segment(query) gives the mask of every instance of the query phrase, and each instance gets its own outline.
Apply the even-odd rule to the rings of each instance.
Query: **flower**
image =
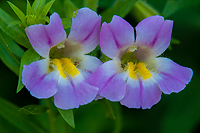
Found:
[[[130,108],[138,108],[142,107],[142,109],[150,108],[160,100],[162,92],[166,94],[169,94],[173,92],[177,93],[185,88],[186,84],[190,82],[193,73],[190,68],[180,66],[169,59],[164,57],[157,57],[160,55],[166,50],[170,43],[173,21],[167,20],[160,16],[155,16],[149,17],[140,22],[136,27],[136,40],[134,34],[134,30],[132,26],[127,22],[123,19],[118,16],[113,16],[112,21],[108,24],[104,22],[101,29],[100,34],[100,43],[101,51],[110,58],[113,60],[108,61],[103,64],[89,77],[87,81],[91,84],[95,86],[99,87],[99,95],[108,99],[112,101],[120,101],[121,104],[126,106]]]
[[[95,98],[98,91],[98,88],[91,85],[86,82],[86,78],[97,69],[97,67],[102,63],[96,57],[85,55],[95,49],[95,48],[99,43],[99,38],[101,17],[99,16],[93,11],[87,8],[83,8],[78,10],[75,18],[72,18],[72,23],[71,30],[67,39],[66,38],[66,33],[63,28],[61,19],[57,13],[53,13],[50,17],[50,22],[48,25],[44,25],[40,24],[27,27],[25,30],[32,46],[35,50],[43,59],[32,63],[29,65],[24,65],[22,75],[22,82],[30,92],[32,96],[40,99],[43,98],[48,98],[54,96],[54,102],[57,107],[63,109],[68,109],[77,108],[81,105],[89,103]]]

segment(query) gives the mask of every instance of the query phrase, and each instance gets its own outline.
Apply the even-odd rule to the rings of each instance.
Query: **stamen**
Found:
[[[151,77],[152,76],[149,70],[145,67],[145,63],[141,62],[137,64],[135,68],[135,72],[136,70],[143,79],[147,79]]]
[[[59,59],[53,59],[53,61],[58,70],[61,76],[62,74],[63,78],[66,78],[66,76],[63,70],[61,62]]]
[[[133,62],[128,62],[128,68],[129,76],[132,78],[137,79],[135,72],[135,64],[134,66]]]

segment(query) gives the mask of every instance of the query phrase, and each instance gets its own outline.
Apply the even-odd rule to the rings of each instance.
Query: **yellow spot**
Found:
[[[63,70],[61,61],[58,59],[53,59],[54,64],[57,68],[61,76],[62,74],[63,78],[66,78],[66,76]]]
[[[76,67],[72,62],[71,59],[65,58],[61,58],[60,60],[62,63],[63,68],[66,73],[72,76],[74,76],[78,74],[80,74],[80,73]]]
[[[151,77],[152,76],[149,70],[145,67],[145,63],[139,62],[141,63],[138,63],[135,67],[135,72],[136,70],[143,79],[147,79]]]
[[[133,62],[128,62],[128,68],[129,76],[132,78],[137,79],[135,72],[135,64],[134,66]]]

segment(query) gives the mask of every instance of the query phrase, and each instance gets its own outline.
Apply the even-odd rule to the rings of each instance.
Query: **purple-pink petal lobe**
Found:
[[[52,47],[60,43],[66,39],[66,33],[64,29],[63,28],[62,22],[58,14],[56,13],[55,13],[50,16],[50,21],[49,25],[41,25],[43,24],[34,25],[30,26],[25,29],[27,35],[32,46],[38,54],[45,58],[46,58],[49,56],[49,52],[51,48]]]
[[[49,61],[48,59],[44,59],[39,61],[34,62],[29,65],[24,65],[24,67],[22,73],[22,82],[34,97],[41,98],[48,98],[54,95],[57,91],[57,84],[58,72],[52,72],[47,74],[48,69],[48,65]]]
[[[134,41],[134,30],[132,26],[127,22],[125,20],[118,16],[114,15],[111,22],[107,24],[107,23],[104,22],[101,29],[100,34],[100,44],[102,52],[109,57],[113,59],[119,56],[121,50],[125,50],[126,49],[132,45],[133,45]]]
[[[93,11],[88,8],[82,8],[80,9],[79,9],[75,17],[73,18],[72,19],[72,24],[69,36],[67,37],[70,39],[81,44],[81,46],[85,54],[90,52],[95,49],[95,48],[99,43],[99,36],[101,20],[101,16],[97,15],[97,13]]]

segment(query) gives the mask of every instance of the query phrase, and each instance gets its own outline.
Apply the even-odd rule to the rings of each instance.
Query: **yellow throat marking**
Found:
[[[137,75],[142,77],[143,79],[147,79],[151,77],[152,76],[149,70],[145,67],[145,63],[141,62],[136,65],[133,64],[133,62],[128,62],[128,68],[129,76],[132,78],[137,79]]]
[[[70,76],[74,76],[78,74],[80,74],[80,73],[76,67],[72,62],[71,59],[66,58],[63,58],[59,59],[53,59],[53,62],[54,64],[57,68],[60,74],[60,76],[61,74],[63,78],[66,78],[66,74]]]

